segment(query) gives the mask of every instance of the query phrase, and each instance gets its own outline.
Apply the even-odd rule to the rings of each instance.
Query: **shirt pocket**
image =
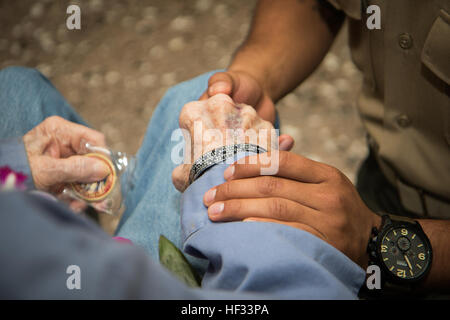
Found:
[[[441,9],[428,34],[421,54],[421,61],[433,74],[444,82],[446,87],[444,90],[448,93],[448,87],[450,83],[450,16],[448,12],[442,9]],[[445,139],[450,147],[450,109],[449,105],[443,108],[444,115]]]
[[[357,20],[361,20],[361,0],[328,0],[328,2],[332,4],[336,9],[341,10],[348,16],[352,18]]]
[[[441,9],[439,15],[434,22],[427,36],[421,55],[421,60],[424,65],[434,73],[434,74],[448,85],[450,85],[450,15],[446,11]]]

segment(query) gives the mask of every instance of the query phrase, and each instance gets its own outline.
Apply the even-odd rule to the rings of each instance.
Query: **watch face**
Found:
[[[378,248],[380,256],[385,268],[394,279],[405,281],[406,280],[412,281],[417,280],[426,274],[431,262],[431,247],[428,241],[419,230],[410,226],[395,226],[387,230],[388,231],[383,234]]]

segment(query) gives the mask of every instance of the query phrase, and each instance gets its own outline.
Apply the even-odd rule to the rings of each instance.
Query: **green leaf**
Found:
[[[170,271],[178,278],[189,286],[192,287],[200,287],[200,278],[197,274],[181,251],[175,246],[172,242],[162,235],[160,235],[159,242],[159,251],[160,263],[164,266]]]

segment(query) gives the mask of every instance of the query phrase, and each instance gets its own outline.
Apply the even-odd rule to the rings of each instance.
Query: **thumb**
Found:
[[[178,191],[183,192],[188,187],[189,181],[189,176],[191,165],[185,164],[181,164],[174,169],[172,173],[172,180],[173,184]]]
[[[284,151],[289,151],[293,148],[294,144],[294,140],[291,136],[286,134],[281,134],[278,139],[279,145],[279,150]]]
[[[58,172],[55,183],[79,182],[84,183],[88,183],[98,181],[103,179],[112,172],[109,167],[101,160],[90,157],[82,156],[73,156],[63,159],[52,159],[57,172]]]
[[[217,94],[222,93],[227,95],[231,95],[233,91],[234,83],[233,79],[229,73],[225,72],[219,72],[210,77],[210,78],[208,82],[208,88],[207,92],[209,97],[213,96]]]

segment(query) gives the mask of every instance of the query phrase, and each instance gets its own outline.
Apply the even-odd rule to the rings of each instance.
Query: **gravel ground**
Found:
[[[170,86],[208,71],[226,67],[233,53],[247,33],[253,10],[256,1],[228,0],[221,1],[203,0],[131,0],[127,1],[113,0],[68,1],[62,0],[14,1],[0,0],[0,67],[19,65],[37,68],[47,76],[88,123],[105,134],[110,146],[114,149],[133,154],[137,151],[148,122],[159,100]],[[299,88],[279,102],[277,107],[281,118],[281,132],[291,134],[296,140],[294,152],[332,165],[340,169],[353,181],[358,166],[367,153],[363,130],[353,103],[360,86],[361,76],[350,60],[345,30],[338,37],[332,49],[316,72]],[[69,4],[78,4],[81,9],[81,30],[67,30],[66,25],[66,9]],[[102,223],[107,231],[113,231],[117,219],[103,217]]]

